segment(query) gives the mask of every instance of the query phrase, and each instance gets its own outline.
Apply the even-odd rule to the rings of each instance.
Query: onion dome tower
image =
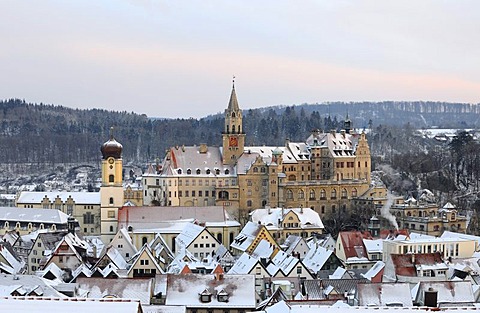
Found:
[[[106,245],[111,241],[117,232],[118,224],[118,209],[122,207],[124,203],[123,180],[123,163],[122,156],[123,146],[113,138],[113,127],[110,130],[110,139],[101,146],[102,160],[102,182],[100,190],[101,212],[101,234],[102,240]]]

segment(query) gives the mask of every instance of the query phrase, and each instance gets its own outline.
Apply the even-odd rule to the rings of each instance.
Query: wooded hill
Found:
[[[0,101],[0,112],[2,120],[0,127],[0,163],[48,163],[52,164],[71,163],[98,162],[100,158],[100,145],[108,139],[110,127],[114,127],[115,138],[124,145],[123,158],[128,162],[142,163],[163,158],[166,148],[177,145],[193,145],[203,143],[218,146],[221,142],[221,133],[224,123],[222,114],[213,115],[200,119],[156,119],[126,111],[118,112],[95,109],[83,110],[54,105],[34,104],[17,99]],[[317,104],[244,110],[244,129],[247,134],[246,145],[284,145],[286,138],[295,141],[304,141],[312,129],[337,130],[343,128],[343,121],[347,114],[356,128],[377,128],[383,125],[394,126],[411,125],[428,127],[433,126],[474,128],[479,125],[480,105],[453,103],[416,102],[345,103],[337,103]]]

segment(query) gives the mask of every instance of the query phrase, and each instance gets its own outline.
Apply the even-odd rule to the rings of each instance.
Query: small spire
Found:
[[[238,101],[237,98],[235,90],[235,76],[233,76],[233,80],[232,81],[233,85],[232,86],[232,90],[230,99],[228,107],[229,112],[230,111],[238,111],[239,109]]]
[[[110,127],[110,140],[113,140],[114,139],[113,134],[113,132],[114,128],[112,127]]]

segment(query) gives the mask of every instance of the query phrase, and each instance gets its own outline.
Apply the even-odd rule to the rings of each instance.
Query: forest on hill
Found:
[[[0,163],[27,163],[50,164],[98,162],[100,158],[100,145],[108,139],[110,127],[114,127],[115,138],[124,145],[123,157],[126,162],[143,163],[163,158],[166,150],[174,145],[197,145],[201,143],[217,146],[221,144],[221,134],[224,123],[222,113],[199,119],[170,119],[152,118],[132,112],[120,112],[95,109],[83,110],[54,105],[27,103],[23,100],[11,99],[0,102],[0,113],[2,122],[0,126]],[[354,127],[361,129],[378,129],[408,125],[465,128],[476,128],[479,122],[480,106],[468,104],[425,102],[413,102],[349,103],[339,102],[333,103],[252,109],[243,111],[247,145],[283,145],[287,138],[293,141],[304,141],[313,129],[329,130],[342,128],[344,120],[348,114]],[[388,130],[383,138],[388,138]]]

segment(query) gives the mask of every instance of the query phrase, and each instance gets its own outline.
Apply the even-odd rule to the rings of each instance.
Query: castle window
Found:
[[[109,182],[112,182],[110,183],[114,182],[114,175],[110,174],[112,175],[109,175]]]
[[[320,194],[320,199],[322,200],[326,200],[326,191],[323,189],[321,189]]]
[[[357,197],[357,190],[358,189],[354,188],[352,190],[352,197]]]
[[[293,200],[293,191],[289,189],[288,191],[287,189],[287,199],[292,200]]]
[[[331,199],[336,199],[337,195],[336,189],[332,189],[331,194]]]
[[[298,199],[304,199],[304,191],[303,190],[299,190],[298,193]]]

